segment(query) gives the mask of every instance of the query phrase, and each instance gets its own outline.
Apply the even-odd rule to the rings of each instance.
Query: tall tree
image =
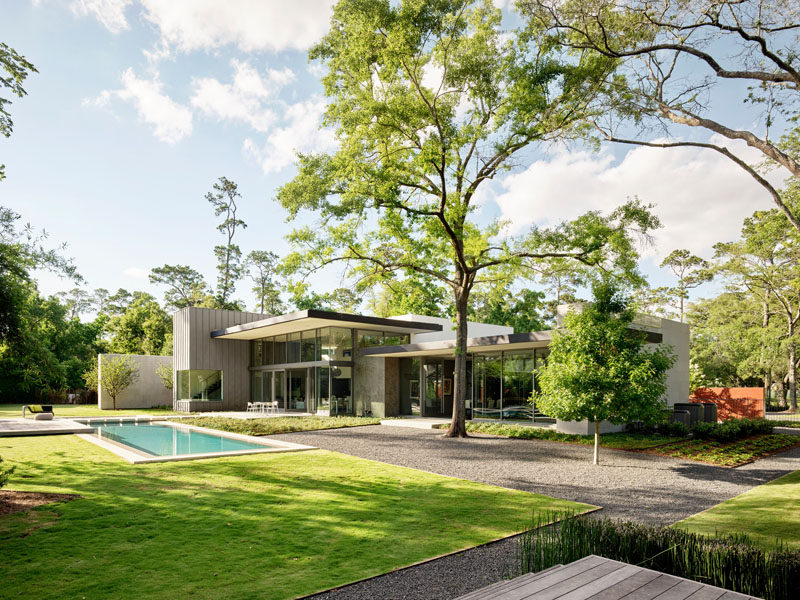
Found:
[[[15,50],[4,43],[0,41],[0,88],[6,88],[14,95],[20,98],[24,97],[27,93],[22,85],[30,73],[38,72],[34,65],[27,60]],[[0,95],[0,133],[8,139],[13,131],[13,122],[7,108],[12,101]],[[5,179],[5,165],[0,164],[0,180]]]
[[[161,307],[153,296],[142,292],[134,292],[132,301],[122,312],[110,318],[107,324],[107,328],[111,336],[109,348],[110,352],[124,354],[163,355],[171,351],[172,323],[171,318]]]
[[[236,183],[224,177],[220,177],[218,182],[213,185],[214,192],[207,193],[205,198],[214,208],[215,216],[224,215],[224,220],[216,227],[225,237],[225,244],[214,246],[214,252],[218,263],[217,267],[218,273],[217,297],[221,308],[233,308],[232,299],[236,284],[241,278],[244,272],[244,266],[242,260],[242,253],[238,245],[232,243],[237,228],[246,228],[246,223],[237,217],[237,208],[236,199],[241,197]]]
[[[252,289],[257,301],[256,307],[262,314],[277,315],[284,312],[284,306],[281,300],[281,290],[276,280],[276,276],[279,259],[278,255],[270,251],[252,251],[247,255],[246,266],[247,272],[254,284]]]
[[[796,372],[797,368],[796,334],[800,320],[800,243],[797,232],[783,217],[775,208],[769,211],[758,211],[745,220],[740,241],[715,245],[716,255],[720,262],[717,270],[727,278],[733,290],[745,288],[755,297],[767,302],[766,311],[774,303],[776,315],[783,323],[783,338],[788,353],[787,362],[787,380],[791,410],[797,410]],[[795,210],[800,204],[800,187],[795,181],[784,194],[788,206]]]
[[[208,303],[208,293],[205,281],[201,274],[187,265],[170,265],[166,264],[161,267],[153,268],[150,273],[149,280],[152,284],[162,285],[168,288],[164,295],[164,299],[166,306],[176,310],[188,307],[204,305]]]
[[[663,418],[666,407],[666,376],[675,359],[670,348],[659,347],[645,351],[645,334],[630,327],[635,315],[628,300],[611,282],[597,282],[593,287],[594,302],[584,305],[580,312],[570,312],[565,316],[563,328],[554,333],[546,366],[538,373],[541,392],[535,396],[536,406],[547,415],[569,421],[587,420],[594,424],[594,464],[599,464],[600,423],[606,420],[614,424],[638,421],[653,423]]]
[[[671,291],[676,301],[681,324],[683,323],[685,313],[684,304],[688,297],[688,291],[697,287],[713,278],[710,262],[691,254],[687,249],[675,249],[661,263],[661,268],[668,267],[679,281]]]
[[[356,311],[361,302],[361,296],[352,289],[348,288],[337,288],[330,292],[320,294],[309,290],[302,284],[296,284],[293,290],[292,302],[297,310],[308,310],[313,309],[347,313],[352,313]]]
[[[629,232],[634,227],[646,233],[657,222],[642,205],[634,201],[606,216],[594,213],[550,229],[533,229],[526,236],[508,237],[498,221],[481,226],[476,218],[476,195],[481,185],[514,164],[517,154],[529,145],[575,134],[596,91],[596,82],[606,76],[615,61],[592,55],[577,55],[562,63],[555,59],[552,46],[540,44],[533,32],[505,32],[500,29],[501,14],[490,1],[448,0],[341,0],[334,8],[330,32],[310,51],[310,58],[322,60],[328,71],[322,82],[330,100],[325,123],[336,128],[339,147],[337,153],[299,155],[297,177],[279,190],[278,198],[294,220],[303,209],[316,212],[320,220],[312,226],[297,228],[289,237],[296,251],[286,259],[289,268],[308,273],[339,262],[365,287],[394,274],[425,274],[449,288],[454,304],[456,336],[453,417],[447,436],[465,436],[466,340],[470,294],[485,270],[503,264],[516,266],[547,257],[566,257],[595,266],[608,258],[629,267],[634,245]]]
[[[664,0],[523,0],[523,6],[535,27],[545,27],[555,35],[557,43],[580,52],[588,51],[623,62],[623,68],[607,79],[606,93],[598,99],[607,110],[605,118],[593,120],[602,138],[615,142],[663,148],[695,147],[711,149],[731,160],[759,183],[796,230],[800,231],[800,215],[784,203],[779,192],[766,178],[726,141],[742,141],[795,177],[800,177],[800,159],[781,147],[772,135],[776,127],[787,129],[796,119],[800,73],[798,34],[800,30],[800,8],[795,0],[754,0],[742,1],[698,0],[683,2]],[[715,96],[728,103],[735,99],[757,105],[761,109],[749,129],[739,129],[738,111],[735,122],[723,122],[727,117],[724,107],[708,101]],[[706,142],[699,142],[683,128],[697,128],[714,135]],[[669,141],[652,140],[646,133],[654,129],[662,139],[667,133]],[[624,132],[632,125],[640,130],[632,137]]]

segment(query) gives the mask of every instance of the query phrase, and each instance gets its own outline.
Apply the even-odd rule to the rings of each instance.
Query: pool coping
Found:
[[[254,449],[168,456],[151,456],[123,444],[102,438],[98,438],[95,433],[87,434],[77,434],[80,438],[105,449],[115,454],[132,464],[171,462],[223,457],[286,452],[296,452],[319,449],[315,447],[271,438],[267,441],[259,437],[173,422],[160,418],[147,419],[140,417],[120,418],[106,418],[86,419],[90,425],[92,421],[99,422],[111,420],[115,421],[140,422],[150,423],[156,420],[160,424],[178,429],[201,432],[264,446],[264,449]]]

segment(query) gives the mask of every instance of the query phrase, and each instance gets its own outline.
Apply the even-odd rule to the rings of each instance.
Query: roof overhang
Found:
[[[552,335],[552,331],[520,333],[470,338],[467,339],[467,351],[473,353],[484,353],[500,351],[526,350],[549,345]],[[360,351],[361,356],[390,357],[453,356],[455,349],[455,339],[441,341],[427,342],[413,344],[365,348]]]
[[[467,339],[467,351],[474,354],[485,353],[530,350],[549,346],[552,339],[552,330],[545,331],[520,333],[470,338]],[[385,357],[440,357],[453,356],[455,349],[455,339],[450,340],[400,345],[365,348],[360,350],[360,356]],[[651,343],[660,343],[663,339],[663,334],[654,332],[646,332],[645,341]]]
[[[382,318],[310,309],[229,327],[211,332],[211,337],[217,339],[250,340],[325,327],[342,327],[405,334],[443,331],[442,324]]]

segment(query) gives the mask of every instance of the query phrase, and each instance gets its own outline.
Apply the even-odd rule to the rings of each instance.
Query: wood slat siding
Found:
[[[210,331],[263,319],[264,315],[257,313],[191,307],[175,312],[173,322],[174,350],[174,370],[223,370],[223,402],[204,403],[195,401],[191,403],[191,410],[201,410],[205,408],[216,410],[245,410],[249,396],[250,377],[249,372],[249,342],[242,340],[220,340],[211,338]],[[178,401],[176,385],[174,396],[174,403]]]
[[[527,574],[511,580],[500,582],[461,597],[457,600],[622,600],[715,600],[759,600],[753,597],[617,561],[591,555],[567,565],[554,567],[535,574]]]

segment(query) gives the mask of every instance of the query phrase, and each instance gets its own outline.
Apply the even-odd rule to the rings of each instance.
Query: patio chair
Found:
[[[248,402],[246,412],[259,412],[261,408],[257,405],[260,403],[252,402]]]
[[[22,415],[24,419],[26,416],[26,410],[34,415],[34,420],[52,420],[54,415],[52,405],[23,405],[22,410]]]

